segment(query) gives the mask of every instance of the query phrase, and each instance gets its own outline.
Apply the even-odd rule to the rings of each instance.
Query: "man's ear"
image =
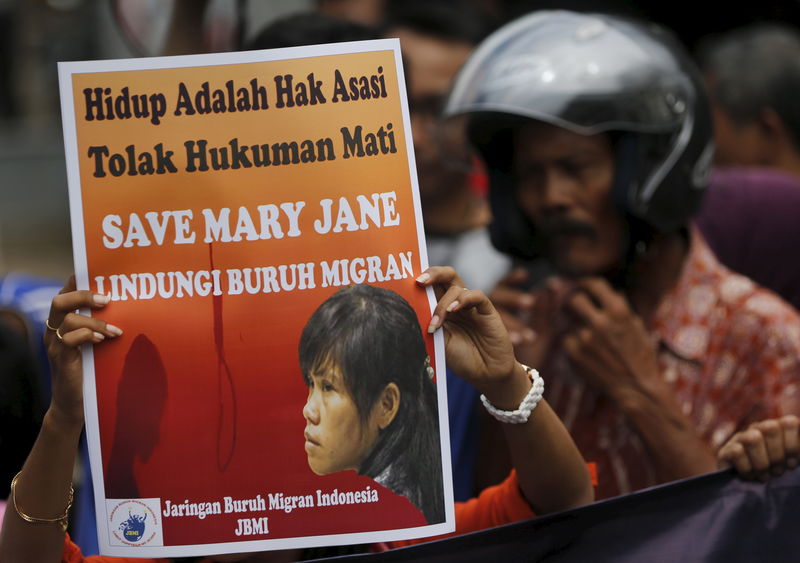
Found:
[[[398,386],[393,381],[385,386],[374,407],[373,414],[380,430],[387,428],[396,416],[400,406],[401,394]]]
[[[792,141],[783,121],[776,111],[770,107],[765,107],[760,110],[756,123],[758,128],[760,151],[760,161],[764,165],[771,166],[775,166],[777,162],[782,156],[788,146],[792,146]]]

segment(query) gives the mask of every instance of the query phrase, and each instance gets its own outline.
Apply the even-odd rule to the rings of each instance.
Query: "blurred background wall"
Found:
[[[334,14],[379,24],[381,15],[395,0],[221,0],[181,2],[177,0],[0,0],[0,275],[18,270],[62,279],[72,271],[72,262],[66,179],[60,119],[56,63],[60,61],[117,58],[172,52],[196,52],[236,48],[230,41],[213,35],[225,34],[231,18],[238,14],[239,39],[246,39],[274,19],[293,11],[321,9]],[[618,11],[652,19],[673,28],[690,49],[704,36],[759,20],[777,20],[797,24],[800,20],[799,0],[770,0],[749,3],[745,9],[734,10],[711,4],[701,7],[686,0],[634,2],[630,0],[535,1],[525,0],[461,0],[476,2],[496,14],[498,23],[537,8],[567,8]],[[164,37],[169,26],[183,44],[166,45]],[[170,15],[180,10],[193,10],[202,17],[193,19],[191,14],[171,21]],[[125,12],[127,20],[124,26],[118,24],[121,11]],[[209,10],[197,10],[207,4]]]

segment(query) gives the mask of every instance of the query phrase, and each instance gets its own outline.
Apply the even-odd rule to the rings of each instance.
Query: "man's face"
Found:
[[[761,142],[760,131],[756,123],[737,123],[722,109],[718,105],[714,105],[713,109],[715,152],[715,163],[720,166],[742,166],[747,167],[763,165],[760,157],[759,148]]]
[[[334,366],[325,366],[312,373],[307,400],[303,413],[306,420],[305,437],[305,448],[310,468],[319,476],[350,469],[357,470],[371,449],[378,436],[378,425],[369,417],[366,421],[362,421],[355,403],[346,385],[340,370]]]
[[[614,172],[613,150],[607,135],[585,136],[539,122],[530,122],[515,132],[514,152],[515,195],[520,208],[534,224],[542,244],[542,250],[560,274],[573,277],[606,273],[619,265],[622,255],[625,226],[623,218],[613,206],[610,195]]]
[[[447,164],[443,159],[441,131],[439,119],[444,101],[456,74],[472,50],[472,46],[466,42],[446,40],[426,35],[404,28],[391,29],[387,36],[398,37],[407,63],[410,114],[417,166],[423,198],[436,196],[449,190],[455,182],[465,182],[465,172]]]

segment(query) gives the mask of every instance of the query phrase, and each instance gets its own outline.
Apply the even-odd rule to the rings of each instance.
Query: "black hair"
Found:
[[[394,291],[367,285],[356,285],[337,291],[313,313],[302,332],[299,348],[300,367],[306,384],[310,386],[312,373],[331,363],[340,369],[348,392],[352,397],[362,420],[366,420],[373,406],[389,383],[395,383],[400,391],[400,404],[394,419],[380,434],[371,450],[358,468],[359,473],[372,478],[381,476],[383,486],[406,497],[421,510],[429,524],[444,521],[444,511],[436,388],[428,373],[429,360],[417,315],[406,300]]]
[[[760,111],[767,107],[772,108],[780,117],[787,129],[795,146],[800,150],[800,106],[797,102],[797,93],[800,89],[800,30],[786,25],[760,23],[707,39],[700,47],[698,56],[701,68],[711,79],[710,90],[715,101],[735,123],[742,125],[757,119]]]
[[[43,417],[44,407],[41,400],[40,382],[42,378],[32,349],[25,337],[14,327],[18,324],[27,329],[27,321],[17,311],[0,309],[0,444],[2,451],[0,458],[0,498],[7,498],[9,494],[9,484],[14,474],[20,470],[35,441]]]
[[[369,40],[378,38],[377,31],[368,26],[354,22],[341,20],[318,12],[303,12],[279,19],[262,29],[254,38],[247,42],[245,49],[262,49],[281,48],[317,44],[332,43],[348,41]]]
[[[404,1],[390,3],[387,9],[387,16],[383,31],[395,28],[405,28],[421,34],[447,41],[460,42],[476,45],[486,37],[500,22],[488,11],[471,2],[458,2],[441,0],[434,2],[427,0],[402,0]]]

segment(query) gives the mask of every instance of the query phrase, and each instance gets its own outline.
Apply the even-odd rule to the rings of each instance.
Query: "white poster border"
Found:
[[[428,267],[428,262],[402,58],[399,39],[373,40],[242,52],[91,61],[59,62],[58,67],[61,104],[76,282],[78,289],[89,290],[89,282],[78,151],[77,130],[72,82],[73,74],[100,73],[244,64],[352,54],[379,51],[390,51],[394,53],[415,214],[420,272]],[[93,350],[89,344],[82,349],[84,376],[84,407],[97,519],[98,541],[102,555],[136,557],[179,557],[285,549],[393,541],[440,535],[453,532],[455,527],[447,402],[446,372],[443,334],[440,329],[434,335],[441,452],[445,507],[445,522],[419,527],[389,530],[232,542],[199,544],[184,546],[113,546],[109,539],[107,523],[108,519],[102,463]],[[433,291],[429,287],[427,294],[431,314],[437,302]],[[90,316],[92,311],[80,310],[82,314]]]

